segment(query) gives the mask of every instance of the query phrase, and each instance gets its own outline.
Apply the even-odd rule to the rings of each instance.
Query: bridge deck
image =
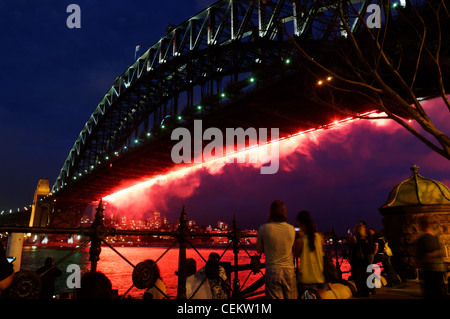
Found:
[[[238,100],[202,117],[202,124],[203,130],[209,127],[220,128],[225,135],[225,128],[279,128],[279,137],[285,137],[303,130],[319,127],[349,116],[340,114],[336,110],[318,103],[317,98],[311,91],[311,87],[317,86],[316,80],[302,73],[297,73],[286,77],[270,86],[245,95]],[[126,187],[162,174],[166,174],[172,170],[182,168],[192,164],[174,164],[171,158],[171,148],[179,141],[172,141],[170,137],[171,129],[164,134],[149,141],[145,145],[134,149],[128,150],[126,154],[118,156],[102,167],[87,175],[61,190],[56,194],[57,198],[69,202],[91,203]],[[366,112],[374,108],[356,97],[345,103],[347,107],[358,112]],[[193,133],[193,122],[186,126]]]

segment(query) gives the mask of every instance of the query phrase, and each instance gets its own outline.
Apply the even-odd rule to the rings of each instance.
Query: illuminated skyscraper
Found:
[[[160,213],[161,212],[155,211],[153,213],[153,227],[156,228],[160,228],[162,225],[162,221]]]

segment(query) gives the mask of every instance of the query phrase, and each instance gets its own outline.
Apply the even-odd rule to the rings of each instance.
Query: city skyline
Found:
[[[160,212],[155,211],[146,217],[142,216],[138,219],[130,218],[129,216],[117,214],[105,215],[104,220],[104,225],[118,230],[147,231],[161,232],[158,235],[148,236],[138,234],[136,235],[118,235],[110,236],[105,239],[109,244],[119,244],[142,245],[154,243],[162,244],[171,242],[174,238],[164,233],[177,231],[180,222],[178,218],[175,222],[170,222],[166,216],[161,216]],[[210,238],[201,236],[200,238],[193,237],[191,240],[197,243],[204,244],[228,244],[229,240],[228,236],[219,236],[223,233],[224,235],[232,231],[226,222],[219,220],[213,225],[198,225],[195,220],[187,220],[187,227],[191,233],[216,234]],[[95,219],[90,214],[85,214],[82,218],[80,223],[81,227],[90,227]],[[253,237],[244,237],[242,238],[245,244],[254,244],[257,238]],[[249,234],[256,235],[256,230],[254,229],[239,230],[244,234]],[[73,245],[73,236],[68,239]]]
[[[176,230],[178,227],[180,222],[178,218],[172,221],[165,216],[161,215],[160,211],[152,211],[154,212],[146,215],[148,216],[140,216],[136,218],[131,217],[123,213],[110,214],[106,213],[104,217],[104,224],[107,226],[114,226],[118,229],[153,229],[151,230],[165,229]],[[228,223],[221,220],[217,220],[216,223],[205,225],[199,224],[193,219],[187,219],[187,225],[190,230],[201,229],[207,232],[214,229],[223,231],[230,230]],[[81,220],[81,225],[85,227],[91,225],[93,222],[95,217],[93,211],[92,213],[84,214]]]

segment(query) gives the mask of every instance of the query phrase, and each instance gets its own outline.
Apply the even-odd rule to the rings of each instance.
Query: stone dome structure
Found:
[[[418,265],[415,259],[416,251],[415,241],[422,235],[417,224],[418,218],[424,215],[428,215],[433,223],[434,232],[439,236],[444,255],[444,261],[450,262],[450,188],[441,182],[423,177],[418,172],[419,168],[414,164],[411,168],[412,174],[408,179],[396,185],[390,192],[387,201],[379,210],[383,217],[384,232],[394,253],[392,260],[394,266],[402,277],[415,278],[417,273]]]

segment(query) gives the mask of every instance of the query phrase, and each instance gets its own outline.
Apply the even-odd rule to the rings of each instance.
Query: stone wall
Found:
[[[408,278],[417,278],[417,270],[419,266],[416,259],[416,241],[422,234],[417,223],[419,217],[425,215],[431,216],[432,226],[439,238],[443,248],[444,258],[445,262],[450,262],[450,206],[446,205],[419,205],[415,206],[390,207],[379,209],[383,216],[384,233],[393,252],[392,263],[398,273],[403,279]]]

